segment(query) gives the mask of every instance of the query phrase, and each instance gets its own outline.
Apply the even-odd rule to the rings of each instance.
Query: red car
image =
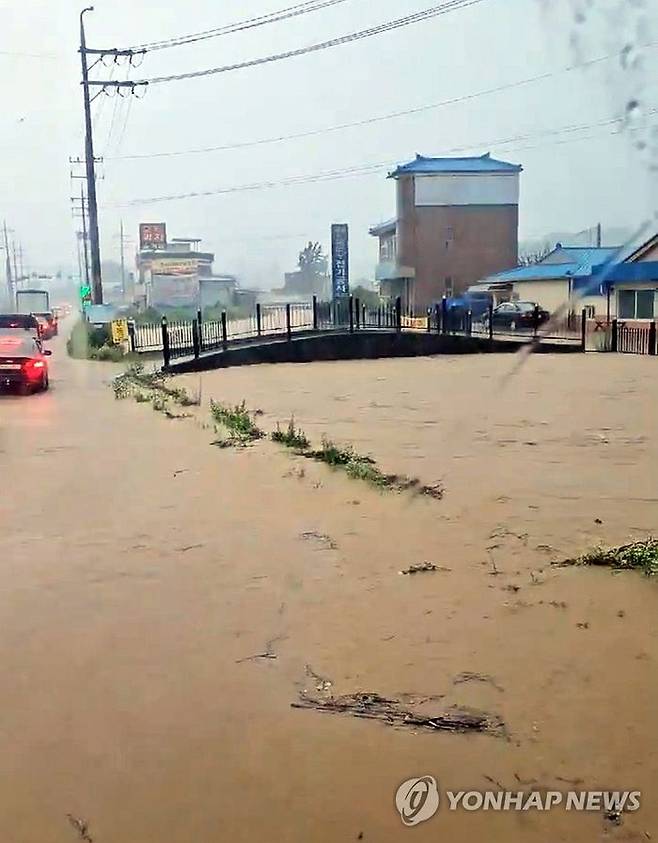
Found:
[[[10,332],[0,335],[0,387],[18,387],[23,395],[38,391],[46,391],[49,387],[49,373],[48,358],[53,353],[48,350],[43,350],[40,340],[26,333]]]
[[[58,335],[58,318],[51,312],[47,312],[45,313],[36,313],[35,315],[39,323],[40,329],[40,335],[44,340],[48,340]]]

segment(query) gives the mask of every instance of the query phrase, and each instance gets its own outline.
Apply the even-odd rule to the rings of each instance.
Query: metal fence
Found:
[[[368,307],[356,297],[349,297],[332,302],[320,302],[314,297],[310,303],[266,306],[258,304],[252,316],[231,320],[223,312],[220,320],[204,321],[200,312],[194,320],[169,322],[165,317],[159,325],[134,325],[131,330],[133,350],[139,353],[162,351],[166,367],[171,359],[194,356],[254,341],[264,341],[268,338],[289,338],[303,333],[316,332],[377,330],[398,332],[408,331],[502,339],[506,338],[531,342],[536,339],[562,340],[574,344],[584,344],[586,333],[585,315],[567,321],[562,325],[550,321],[541,325],[538,310],[536,320],[529,319],[524,325],[501,326],[497,324],[492,307],[477,319],[469,312],[449,310],[446,299],[421,314],[404,308],[400,299],[383,303],[377,307]]]
[[[612,348],[622,353],[648,355],[656,355],[656,323],[652,322],[645,326],[629,326],[621,323],[617,327],[616,348]]]

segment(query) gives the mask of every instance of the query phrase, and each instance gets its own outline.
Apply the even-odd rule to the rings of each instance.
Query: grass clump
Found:
[[[161,395],[155,394],[152,398],[152,406],[155,412],[166,412],[168,408],[167,399]]]
[[[255,423],[243,400],[241,404],[231,407],[211,400],[211,412],[215,422],[219,423],[229,431],[230,437],[229,441],[235,444],[245,444],[262,438],[264,434]]]
[[[286,430],[281,430],[280,426],[277,422],[277,428],[271,435],[272,441],[286,446],[286,447],[300,451],[307,451],[310,447],[310,443],[304,432],[295,426],[294,417],[291,417],[288,426]]]
[[[332,467],[345,471],[350,478],[366,482],[379,489],[400,492],[412,492],[418,495],[441,499],[445,493],[440,483],[431,486],[422,484],[418,478],[410,478],[404,475],[392,474],[385,474],[371,457],[358,454],[352,446],[340,446],[324,436],[320,450],[309,450],[303,451],[304,456],[326,464]]]
[[[651,538],[646,540],[634,542],[615,548],[598,547],[579,557],[558,564],[566,565],[608,567],[616,571],[629,570],[639,570],[647,576],[658,576],[658,540]]]

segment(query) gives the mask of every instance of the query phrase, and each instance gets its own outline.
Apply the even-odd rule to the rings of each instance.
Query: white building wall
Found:
[[[499,205],[519,205],[520,179],[518,173],[502,174],[454,174],[420,175],[415,177],[415,203],[417,207],[438,206]]]
[[[556,280],[532,281],[514,282],[513,287],[513,296],[519,300],[535,302],[552,314],[559,309],[566,306],[569,299],[569,280]],[[596,316],[605,316],[607,311],[607,297],[598,295],[574,298],[568,308],[579,314],[584,308],[593,307]],[[614,316],[616,312],[614,296],[611,296],[611,316]]]

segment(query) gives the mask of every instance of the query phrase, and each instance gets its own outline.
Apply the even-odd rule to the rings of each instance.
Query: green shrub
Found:
[[[242,441],[253,441],[262,438],[264,435],[254,422],[249,412],[246,408],[246,402],[243,400],[241,404],[236,405],[232,407],[211,401],[211,412],[215,421],[223,425],[230,433],[234,439]]]
[[[619,571],[633,569],[642,571],[646,576],[658,576],[658,540],[651,538],[644,541],[639,541],[615,548],[607,548],[599,547],[577,558],[568,560],[559,564],[566,565],[605,566]]]
[[[307,451],[310,447],[310,442],[302,430],[295,427],[294,417],[291,417],[287,430],[282,431],[279,424],[277,422],[277,429],[271,435],[272,441],[285,445],[287,447],[302,451]]]
[[[92,349],[90,355],[90,359],[92,359],[104,362],[122,362],[124,355],[122,348],[115,346],[110,346],[106,345],[96,349]]]

